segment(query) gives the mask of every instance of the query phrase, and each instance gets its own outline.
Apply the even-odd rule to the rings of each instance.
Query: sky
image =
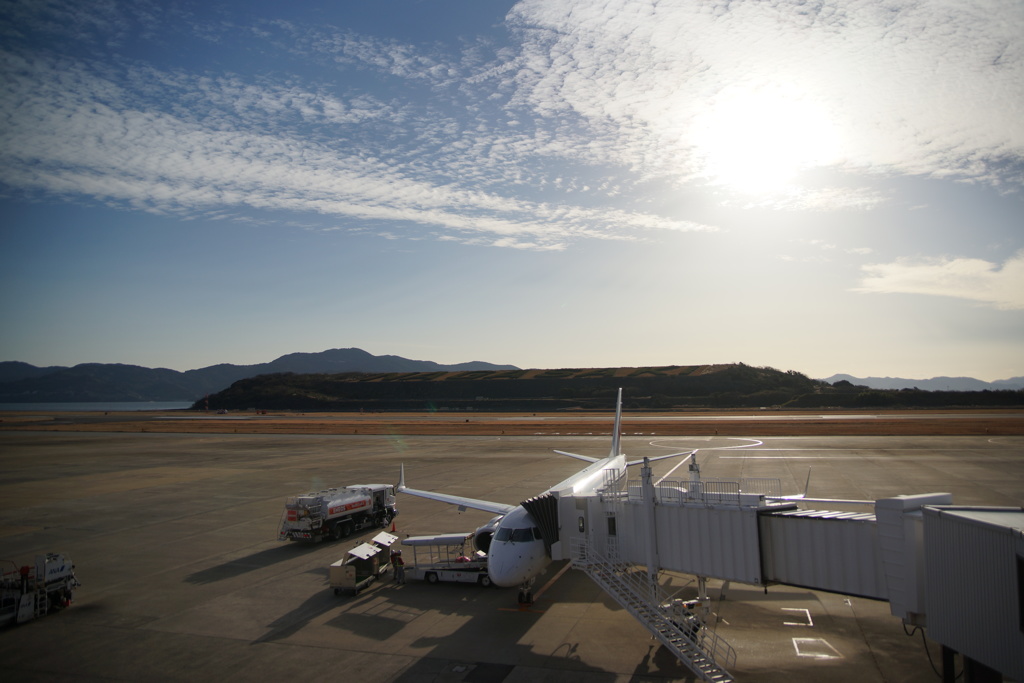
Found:
[[[527,368],[616,367],[742,363],[800,372],[812,376],[971,376],[988,381],[1024,375],[1024,4],[1018,0],[535,0],[353,1],[0,0],[0,358],[43,366],[103,362],[187,370],[220,363],[261,363],[288,353],[352,347],[444,364],[478,360]]]

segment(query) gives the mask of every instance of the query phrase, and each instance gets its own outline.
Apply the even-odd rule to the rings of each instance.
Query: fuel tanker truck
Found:
[[[362,484],[328,489],[290,497],[286,501],[278,539],[316,543],[329,538],[336,540],[350,536],[353,532],[369,528],[385,528],[398,513],[394,488],[392,484]]]

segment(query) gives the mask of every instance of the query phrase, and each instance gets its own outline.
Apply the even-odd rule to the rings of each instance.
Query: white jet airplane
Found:
[[[505,587],[519,586],[519,602],[532,602],[532,585],[535,579],[552,561],[541,532],[541,526],[523,504],[513,505],[414,489],[405,486],[404,463],[396,491],[459,506],[462,511],[470,507],[498,515],[474,532],[475,546],[488,554],[488,576],[495,585]],[[545,493],[571,488],[574,496],[593,494],[610,477],[620,478],[628,465],[642,464],[643,460],[627,462],[620,446],[622,410],[622,388],[618,392],[611,450],[608,456],[602,459],[560,451],[555,452],[591,463],[587,467],[549,489]],[[696,450],[647,458],[651,461],[693,454]],[[606,475],[608,469],[612,474]]]

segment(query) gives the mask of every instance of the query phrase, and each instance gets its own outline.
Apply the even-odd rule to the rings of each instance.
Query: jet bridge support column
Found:
[[[951,505],[953,496],[946,492],[914,495],[903,495],[875,501],[875,512],[881,561],[891,613],[908,623],[922,626],[926,626],[925,589],[925,571],[922,508],[927,505]]]
[[[656,584],[660,566],[657,543],[655,500],[655,489],[652,478],[653,473],[649,463],[649,458],[645,457],[641,471],[642,481],[642,497],[644,513],[644,535],[646,547],[645,552],[648,576],[653,585]]]

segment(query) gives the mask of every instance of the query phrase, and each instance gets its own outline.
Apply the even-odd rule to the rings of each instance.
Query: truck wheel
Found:
[[[485,575],[480,576],[479,581],[480,584],[485,587],[488,587],[492,585],[492,582],[487,574],[483,574]]]
[[[439,581],[439,576],[435,573],[431,572],[431,573],[426,574],[426,579],[428,583],[435,584]]]
[[[342,531],[339,525],[337,523],[330,525],[330,536],[332,540],[337,540],[341,539],[342,535]]]
[[[346,521],[340,524],[340,532],[342,538],[347,538],[352,534],[353,530],[353,525],[351,521]]]
[[[340,596],[342,592],[343,591],[339,588],[334,588],[334,590],[333,591],[335,596]]]

